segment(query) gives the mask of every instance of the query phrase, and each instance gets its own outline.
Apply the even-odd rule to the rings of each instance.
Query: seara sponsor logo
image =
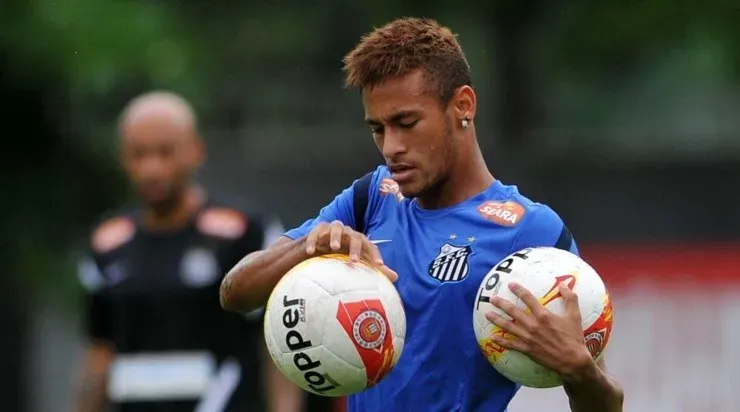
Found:
[[[518,224],[526,212],[523,206],[518,203],[511,201],[504,202],[488,201],[479,206],[477,210],[485,219],[502,226],[512,227]]]

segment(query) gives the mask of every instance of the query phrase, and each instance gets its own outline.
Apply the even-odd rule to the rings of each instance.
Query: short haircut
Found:
[[[343,60],[346,77],[345,81],[347,88],[357,88],[361,90],[377,86],[390,77],[403,76],[421,68],[431,90],[436,90],[442,104],[448,104],[456,89],[465,85],[472,85],[470,68],[463,51],[455,36],[450,29],[441,25],[434,20],[423,18],[401,18],[393,21],[363,36],[360,42]]]
[[[155,90],[137,96],[127,103],[123,111],[119,117],[118,127],[120,132],[123,128],[124,124],[139,113],[153,107],[166,107],[172,112],[182,117],[183,120],[189,123],[194,129],[197,128],[197,118],[194,110],[190,103],[182,96],[173,92],[161,90]]]

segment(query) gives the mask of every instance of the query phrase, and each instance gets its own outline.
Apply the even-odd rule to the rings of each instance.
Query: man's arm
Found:
[[[623,408],[624,394],[622,388],[612,379],[607,375],[604,361],[602,357],[598,362],[585,362],[583,368],[576,370],[572,376],[564,376],[565,382],[564,389],[569,398],[570,407],[573,412],[590,412],[594,411],[613,412],[621,412]]]
[[[570,407],[573,412],[621,412],[624,396],[623,390],[616,381],[606,374],[606,369],[603,357],[595,362],[584,344],[582,350],[574,355],[574,360],[566,373],[561,374],[565,382],[564,389],[569,398]],[[559,216],[549,208],[543,207],[531,214],[530,230],[523,230],[518,240],[514,245],[514,249],[535,246],[550,246],[569,251],[574,254],[580,255],[577,245],[572,235]],[[563,290],[563,296],[569,295],[570,290]]]
[[[306,249],[306,237],[313,229],[322,224],[337,221],[354,228],[354,184],[335,197],[333,201],[322,209],[317,217],[309,220],[299,227],[287,232],[285,236],[281,236],[267,248],[249,254],[236,264],[225,276],[220,289],[220,301],[223,308],[230,311],[247,311],[256,309],[265,305],[271,292],[282,276],[295,266],[311,256]]]
[[[104,292],[106,282],[101,269],[98,255],[90,249],[78,263],[78,279],[83,287],[86,305],[83,313],[84,335],[88,343],[79,371],[80,375],[74,394],[74,412],[104,412],[107,402],[107,387],[109,370],[115,356],[115,347],[111,338],[111,305]]]
[[[335,220],[330,223],[322,222],[315,226],[306,236],[294,241],[286,237],[282,237],[266,250],[254,252],[246,256],[225,276],[220,289],[220,302],[224,309],[234,311],[249,311],[264,306],[271,292],[282,276],[295,266],[311,257],[334,253],[347,255],[354,261],[365,261],[372,265],[392,281],[397,281],[398,275],[384,264],[377,246],[372,243],[361,233],[357,232],[339,220]]]
[[[230,311],[250,311],[264,306],[276,284],[289,270],[309,257],[305,247],[305,238],[294,240],[287,237],[281,237],[265,250],[256,251],[247,255],[226,274],[220,288],[220,301],[223,308]]]
[[[106,396],[108,372],[115,353],[113,346],[102,342],[95,342],[90,345],[85,354],[82,366],[81,377],[75,395],[75,412],[101,412],[105,410],[107,396]]]

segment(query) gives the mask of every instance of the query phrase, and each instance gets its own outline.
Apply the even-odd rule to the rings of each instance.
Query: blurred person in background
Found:
[[[106,215],[93,230],[88,243],[88,252],[80,265],[79,275],[86,292],[86,332],[89,343],[82,366],[83,376],[76,394],[76,412],[100,412],[112,405],[119,412],[196,412],[265,411],[296,412],[302,409],[303,393],[279,373],[266,353],[262,334],[262,309],[245,314],[226,313],[220,309],[218,290],[223,274],[247,253],[261,249],[283,231],[278,221],[266,219],[233,204],[216,200],[193,180],[205,157],[204,143],[198,135],[195,112],[183,98],[169,92],[151,92],[138,97],[128,104],[120,118],[120,156],[123,169],[138,194],[139,202]]]

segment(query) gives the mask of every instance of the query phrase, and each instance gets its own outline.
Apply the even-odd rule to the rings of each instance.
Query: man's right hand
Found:
[[[340,221],[337,220],[330,223],[324,222],[317,225],[307,236],[305,240],[305,248],[306,252],[309,256],[329,254],[334,253],[347,254],[352,261],[364,261],[377,269],[392,281],[395,282],[398,278],[397,273],[385,265],[377,246],[370,241],[365,235],[345,225]]]

